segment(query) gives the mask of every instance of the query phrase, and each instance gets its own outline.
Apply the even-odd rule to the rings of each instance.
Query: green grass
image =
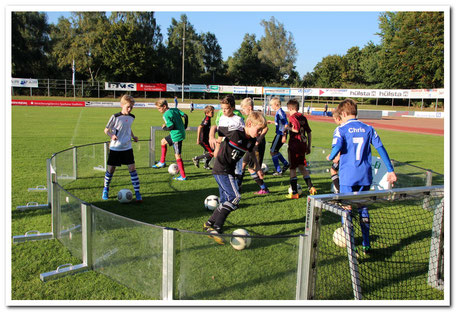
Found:
[[[231,299],[258,298],[292,299],[296,280],[293,271],[296,266],[296,238],[266,239],[257,238],[249,249],[237,253],[229,246],[217,246],[203,237],[189,233],[178,233],[177,238],[177,264],[181,270],[178,282],[180,299]],[[51,217],[49,211],[16,212],[15,207],[30,202],[44,203],[47,199],[46,193],[27,192],[28,188],[44,184],[46,177],[45,160],[56,152],[75,146],[108,140],[102,131],[110,116],[120,109],[88,108],[12,107],[12,145],[11,150],[12,172],[12,212],[11,229],[12,235],[21,235],[30,230],[51,232]],[[100,200],[104,173],[91,170],[96,163],[90,162],[93,147],[84,147],[78,155],[84,164],[79,169],[83,178],[64,186],[69,192],[103,209],[143,222],[200,232],[202,224],[210,216],[201,203],[207,195],[218,193],[216,184],[209,172],[189,164],[185,166],[190,180],[184,183],[171,180],[166,170],[153,170],[147,166],[147,141],[134,144],[144,202],[140,205],[121,205],[113,198],[120,188],[131,188],[128,172],[122,168],[115,174],[112,184],[111,199],[105,203]],[[39,281],[39,274],[56,269],[60,264],[81,262],[59,242],[52,240],[12,245],[12,300],[121,300],[158,299],[157,290],[152,286],[148,294],[130,289],[99,272],[108,272],[111,266],[101,264],[97,270],[70,276],[46,283]],[[266,181],[272,192],[268,197],[256,197],[252,193],[258,189],[256,185],[246,176],[240,209],[229,216],[226,229],[228,233],[239,227],[246,228],[253,235],[295,235],[303,233],[305,217],[305,200],[285,201],[284,196],[289,184],[288,177],[274,178],[268,175]],[[125,221],[124,225],[100,222],[99,227],[107,233],[98,242],[100,250],[121,242],[121,238],[131,237],[130,253],[113,255],[110,259],[122,268],[121,281],[135,282],[131,275],[141,272],[146,277],[156,270],[148,259],[156,256],[157,245],[143,237],[154,237],[160,242],[161,236],[148,227]],[[402,133],[377,129],[391,158],[443,173],[443,137],[427,135]],[[162,117],[156,110],[134,109],[136,119],[133,128],[135,135],[144,140],[149,138],[151,125],[162,125]],[[313,145],[330,148],[334,124],[311,122]],[[313,175],[313,181],[322,194],[329,191],[329,175]],[[202,118],[202,111],[188,112],[191,126],[197,126]],[[219,270],[225,258],[230,260],[231,270]],[[147,277],[137,281],[139,288],[147,283]],[[135,258],[138,266],[131,267],[127,261]],[[273,136],[272,126],[267,137],[268,142]],[[69,226],[72,221],[71,210],[67,215]],[[76,234],[71,243],[78,241]],[[65,153],[56,157],[66,158]]]

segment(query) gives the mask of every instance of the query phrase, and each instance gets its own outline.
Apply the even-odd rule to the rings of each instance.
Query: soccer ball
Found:
[[[300,196],[302,193],[302,188],[299,183],[298,185],[297,183],[297,187],[298,193]],[[292,187],[290,186],[288,190],[288,193],[291,194],[293,193]]]
[[[118,193],[117,197],[119,202],[122,203],[129,203],[133,199],[133,195],[132,192],[128,189],[121,189]]]
[[[249,237],[232,237],[231,236],[230,243],[234,249],[238,250],[242,250],[249,247],[251,243],[251,238]],[[244,229],[238,229],[232,232],[233,235],[238,235],[247,236],[250,234]]]
[[[210,195],[205,199],[204,204],[207,210],[211,211],[215,210],[218,206],[220,201],[218,196],[214,195]]]
[[[342,248],[344,248],[346,247],[346,243],[345,234],[343,227],[340,227],[336,229],[333,234],[333,240],[336,245]]]
[[[179,169],[177,164],[173,163],[170,166],[169,164],[168,170],[169,174],[174,175],[176,175],[178,173]]]
[[[267,173],[269,169],[266,163],[263,163],[261,167],[261,169],[265,175]]]

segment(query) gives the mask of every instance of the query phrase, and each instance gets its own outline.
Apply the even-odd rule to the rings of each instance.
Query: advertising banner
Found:
[[[224,86],[220,85],[219,88],[219,92],[222,93],[234,93],[234,86]]]
[[[233,93],[236,94],[246,94],[247,92],[247,87],[245,86],[234,86],[233,89]]]
[[[290,88],[274,87],[264,87],[264,94],[269,95],[290,95]]]
[[[166,89],[166,84],[160,83],[137,83],[136,85],[137,91],[150,91],[150,92],[154,91],[159,92],[159,91],[166,92],[167,88]]]
[[[188,85],[184,85],[184,92],[205,92],[207,91],[207,87],[206,85],[196,84],[192,84]],[[166,91],[169,92],[182,92],[182,85],[172,84],[166,84]]]
[[[209,85],[208,88],[207,92],[210,93],[219,93],[219,85]]]
[[[38,79],[28,79],[16,78],[12,78],[11,83],[12,81],[12,87],[23,87],[34,88],[38,88]]]
[[[12,105],[25,106],[51,106],[72,107],[83,107],[85,106],[85,102],[75,101],[60,101],[40,100],[12,100]]]
[[[260,95],[263,94],[263,87],[249,87],[248,85],[247,90],[247,94],[256,94]]]
[[[105,90],[114,91],[136,91],[136,83],[120,82],[105,82]]]

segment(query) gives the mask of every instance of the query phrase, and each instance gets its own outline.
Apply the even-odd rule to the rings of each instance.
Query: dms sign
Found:
[[[128,83],[120,82],[116,83],[110,82],[105,82],[105,90],[114,91],[136,91],[136,83]]]

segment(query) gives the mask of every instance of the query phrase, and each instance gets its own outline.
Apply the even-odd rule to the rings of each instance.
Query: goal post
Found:
[[[312,214],[306,217],[314,229],[311,233],[313,245],[314,261],[307,274],[316,277],[312,280],[313,290],[312,298],[320,300],[344,300],[351,293],[353,299],[374,300],[421,300],[443,298],[444,282],[443,275],[443,231],[444,191],[443,186],[428,186],[376,191],[348,193],[341,195],[333,194],[309,196],[307,212]],[[371,249],[369,253],[364,254],[361,247],[362,235],[358,207],[368,206],[370,216],[370,239]],[[343,225],[345,244],[336,244],[335,240],[336,235],[335,231]]]

